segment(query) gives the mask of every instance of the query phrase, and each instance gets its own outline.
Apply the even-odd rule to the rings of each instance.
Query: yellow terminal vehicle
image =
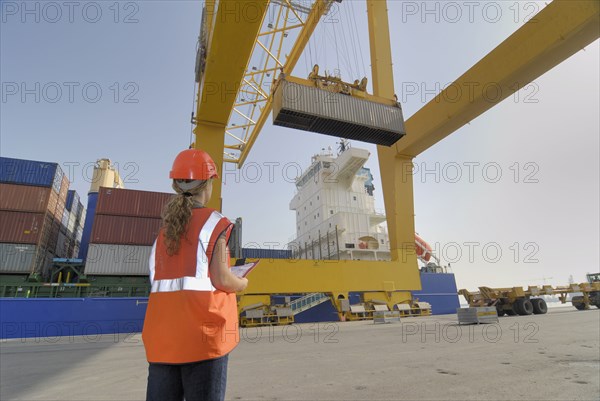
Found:
[[[578,310],[582,310],[589,309],[589,305],[593,305],[600,309],[600,273],[596,273],[592,274],[588,274],[586,275],[588,283],[592,290],[586,291],[588,287],[584,284],[581,285],[584,287],[582,292],[584,294],[580,296],[575,296],[571,298],[572,305],[576,307]]]
[[[460,289],[459,294],[464,296],[471,307],[495,306],[499,316],[507,315],[511,316],[520,315],[543,314],[547,313],[547,304],[543,298],[533,298],[542,295],[552,295],[554,290],[551,286],[546,285],[541,288],[534,286],[529,286],[526,291],[522,287],[502,288],[479,287],[479,292],[470,292],[465,289]]]
[[[535,286],[529,286],[525,291],[523,287],[499,288],[479,287],[479,292],[471,292],[465,289],[460,289],[459,294],[464,296],[471,307],[495,306],[499,316],[508,315],[520,315],[543,314],[547,313],[547,306],[544,298],[534,298],[545,295],[557,295],[561,303],[567,303],[569,294],[582,293],[571,298],[571,303],[579,310],[587,310],[593,305],[600,309],[600,272],[586,275],[588,281],[584,283],[558,287],[547,285],[541,287]]]

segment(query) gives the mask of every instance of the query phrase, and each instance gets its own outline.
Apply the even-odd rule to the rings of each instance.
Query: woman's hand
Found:
[[[230,270],[229,265],[229,256],[227,250],[227,245],[224,238],[219,238],[214,248],[211,262],[209,266],[210,278],[213,286],[218,289],[227,292],[239,292],[244,290],[248,284],[248,279],[235,276]]]
[[[243,282],[243,288],[237,291],[242,291],[247,288],[248,284],[248,279],[245,277],[241,278],[241,279]]]

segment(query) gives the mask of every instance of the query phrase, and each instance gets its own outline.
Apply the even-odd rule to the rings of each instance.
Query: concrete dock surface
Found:
[[[550,308],[547,315],[501,317],[499,324],[457,326],[456,315],[405,318],[399,323],[374,325],[372,321],[302,324],[280,327],[247,328],[240,331],[241,343],[230,356],[227,400],[547,400],[600,400],[600,310],[578,311],[572,307]],[[0,342],[0,400],[144,400],[148,369],[140,334],[111,334],[98,336],[13,339]]]

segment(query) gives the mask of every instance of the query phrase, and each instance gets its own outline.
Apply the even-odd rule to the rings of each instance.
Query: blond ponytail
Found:
[[[180,188],[174,180],[172,187],[177,194],[166,205],[162,215],[164,231],[164,239],[168,255],[172,256],[179,251],[180,243],[182,237],[187,230],[192,216],[192,210],[194,206],[194,202],[193,197],[199,194],[206,188],[208,181],[202,181],[199,185],[192,189],[185,191]]]

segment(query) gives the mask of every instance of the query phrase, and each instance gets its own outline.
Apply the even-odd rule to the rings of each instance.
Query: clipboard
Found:
[[[239,266],[232,266],[231,268],[231,272],[238,277],[242,278],[247,276],[248,273],[254,269],[259,262],[260,261],[256,261],[256,262],[247,263]]]

